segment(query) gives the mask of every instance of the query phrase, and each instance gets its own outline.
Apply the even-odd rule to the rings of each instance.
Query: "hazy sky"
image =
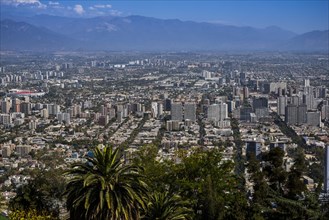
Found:
[[[328,13],[329,9],[329,0],[297,0],[299,1],[283,0],[272,1],[266,0],[260,0],[256,1],[248,0],[241,1],[235,0],[215,0],[209,1],[197,0],[191,1],[187,0],[181,1],[169,0],[165,1],[151,0],[144,1],[136,0],[132,1],[116,0],[101,1],[93,0],[78,1],[76,0],[47,1],[41,0],[1,0],[1,14],[18,14],[22,15],[49,14],[62,16],[89,17],[109,15],[119,16],[138,15],[169,19],[176,19],[196,21],[201,22],[203,21],[242,26],[250,26],[262,28],[267,26],[274,25],[293,31],[297,33],[302,33],[313,30],[322,30],[329,29],[328,24],[329,17]]]

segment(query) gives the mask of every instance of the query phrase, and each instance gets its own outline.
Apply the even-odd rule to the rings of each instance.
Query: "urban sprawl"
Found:
[[[0,73],[0,187],[4,200],[0,203],[2,211],[6,212],[10,199],[15,197],[17,188],[26,183],[30,177],[28,171],[45,167],[49,161],[40,156],[40,152],[58,162],[53,168],[65,168],[74,162],[85,161],[92,148],[100,144],[122,147],[127,163],[142,146],[155,144],[158,148],[157,161],[169,160],[180,163],[177,151],[181,149],[190,150],[198,148],[207,150],[222,146],[223,160],[234,161],[239,158],[246,163],[252,153],[261,162],[263,153],[279,147],[285,152],[283,167],[288,173],[295,162],[290,152],[303,147],[308,167],[301,177],[309,192],[313,192],[322,184],[320,201],[329,191],[329,99],[329,54],[267,53],[184,53],[115,53],[68,53],[38,54],[1,52]],[[245,185],[246,191],[253,192],[253,184],[248,181],[248,169],[243,171],[246,180]]]

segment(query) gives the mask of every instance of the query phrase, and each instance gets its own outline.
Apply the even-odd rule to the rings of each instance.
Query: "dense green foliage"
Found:
[[[249,181],[254,184],[254,192],[251,199],[251,209],[255,218],[274,219],[327,219],[325,215],[321,212],[321,208],[318,199],[318,194],[308,192],[302,180],[302,175],[306,168],[305,165],[304,156],[302,151],[298,152],[298,153],[294,164],[289,173],[282,168],[284,152],[279,148],[274,148],[262,156],[266,165],[261,169],[260,163],[253,155],[250,159],[247,167],[248,171],[251,175]]]
[[[192,219],[193,213],[192,209],[188,208],[190,205],[188,201],[184,201],[180,196],[174,194],[170,194],[167,192],[154,192],[150,197],[148,201],[146,212],[142,219],[147,220],[155,220],[153,219],[162,220],[175,220]]]
[[[58,218],[60,210],[60,204],[62,193],[64,189],[64,179],[61,175],[61,171],[53,170],[49,171],[45,170],[35,170],[31,174],[31,179],[27,181],[29,183],[19,186],[16,192],[18,194],[12,199],[10,201],[9,205],[10,211],[17,213],[28,213],[32,210],[37,215],[44,215],[51,216],[53,220]]]
[[[112,147],[96,147],[94,150],[94,157],[87,157],[88,163],[79,163],[72,165],[71,169],[65,172],[69,179],[65,192],[67,199],[67,206],[70,211],[70,215],[71,219],[114,219],[137,219],[140,215],[140,209],[145,209],[145,198],[147,194],[146,184],[142,181],[139,172],[139,167],[132,165],[123,165],[119,153],[119,148],[113,151]]]
[[[208,150],[196,149],[191,152],[184,150],[179,150],[175,157],[176,162],[164,160],[160,162],[156,160],[157,146],[147,146],[142,148],[135,160],[136,163],[144,167],[143,173],[147,178],[146,180],[151,189],[155,191],[161,191],[165,190],[181,196],[184,200],[189,202],[194,211],[194,219],[245,219],[244,214],[247,210],[248,206],[244,193],[239,190],[238,185],[238,179],[232,171],[234,170],[234,165],[231,161],[223,162],[221,151],[218,149]]]
[[[284,167],[284,152],[279,148],[274,148],[262,155],[263,162],[258,161],[255,156],[251,154],[246,167],[248,182],[253,186],[250,192],[241,184],[245,181],[241,172],[237,172],[236,166],[233,162],[223,160],[221,146],[210,149],[201,147],[187,150],[179,149],[169,160],[159,155],[157,145],[148,145],[140,148],[130,161],[124,161],[124,150],[120,148],[105,147],[99,146],[93,149],[93,157],[88,157],[86,162],[73,164],[66,172],[66,188],[64,196],[71,219],[156,219],[160,220],[197,219],[217,220],[225,219],[328,219],[329,204],[319,203],[319,191],[311,194],[306,188],[301,178],[307,170],[303,149],[294,152],[295,162],[288,173]],[[60,199],[62,187],[58,180],[63,180],[57,175],[38,175],[33,176],[29,183],[19,188],[17,196],[10,202],[12,214],[21,215],[31,214],[42,217],[56,219],[58,215],[58,207],[53,206]],[[235,144],[240,144],[239,132],[234,125],[236,131]]]

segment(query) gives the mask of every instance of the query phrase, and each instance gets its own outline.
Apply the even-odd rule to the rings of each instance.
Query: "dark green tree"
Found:
[[[70,212],[71,219],[86,219],[90,220],[95,219],[139,219],[141,209],[145,209],[145,203],[147,196],[147,187],[140,174],[140,167],[133,165],[125,165],[122,161],[122,157],[119,153],[119,148],[115,149],[107,146],[103,148],[99,146],[93,149],[94,157],[87,159],[88,163],[79,163],[75,164],[65,173],[68,179],[68,183],[66,187],[65,194],[67,197],[67,207]]]
[[[263,158],[266,163],[264,170],[265,175],[268,179],[269,186],[274,190],[281,194],[282,195],[284,191],[284,185],[286,181],[287,176],[287,172],[286,172],[283,167],[283,163],[284,151],[280,148],[276,147],[272,149],[267,153],[263,155]]]
[[[189,199],[194,205],[194,209],[196,214],[196,218],[205,219],[222,219],[229,218],[244,219],[247,208],[247,204],[244,192],[240,191],[237,178],[233,172],[234,168],[234,164],[231,162],[224,162],[222,156],[222,151],[218,149],[206,150],[198,149],[191,152],[191,153],[188,157],[184,154],[180,157],[181,163],[173,165],[173,175],[171,189],[180,192],[182,196]]]
[[[151,190],[152,191],[163,191],[167,189],[171,183],[172,170],[173,162],[166,160],[161,161],[157,160],[158,151],[158,147],[154,145],[146,145],[141,147],[137,153],[135,153],[132,163],[136,165],[143,168],[142,175],[146,177],[145,181]]]
[[[306,170],[305,157],[304,153],[302,149],[298,149],[296,155],[295,154],[294,164],[291,170],[288,174],[288,176],[286,184],[286,188],[288,192],[286,197],[293,199],[298,200],[296,199],[302,198],[304,192],[307,190],[305,185],[303,181],[302,180],[302,176],[303,174]]]
[[[51,215],[53,219],[57,218],[59,214],[59,206],[61,199],[61,195],[63,191],[64,187],[64,180],[59,171],[55,170],[48,170],[50,171],[42,170],[36,170],[31,174],[32,178],[26,182],[28,183],[21,186],[17,189],[17,194],[14,198],[10,200],[9,205],[10,210],[13,211],[21,210],[22,211],[27,212],[32,209],[38,213],[43,215],[44,214]]]
[[[142,219],[147,220],[179,220],[192,219],[193,215],[193,210],[189,207],[190,205],[189,201],[184,201],[179,195],[175,194],[170,194],[167,192],[155,192],[150,196],[146,212]]]

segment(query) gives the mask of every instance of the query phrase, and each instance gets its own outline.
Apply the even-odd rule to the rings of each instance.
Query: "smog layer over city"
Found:
[[[1,0],[0,5],[0,220],[70,220],[214,220],[235,219],[239,220],[284,219],[329,219],[329,4],[328,0],[282,1],[205,1],[199,0],[171,1],[128,1]]]

